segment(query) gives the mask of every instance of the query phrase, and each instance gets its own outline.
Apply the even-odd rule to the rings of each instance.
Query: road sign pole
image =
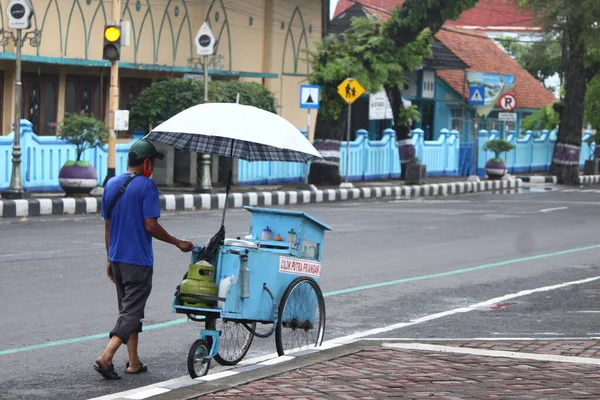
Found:
[[[352,105],[350,102],[348,105],[347,127],[346,138],[346,154],[345,169],[346,175],[345,180],[346,186],[349,186],[349,170],[350,148],[350,143],[351,121],[351,117]]]
[[[310,142],[311,122],[311,115],[310,113],[311,109],[307,107],[307,137]],[[305,175],[304,184],[308,184],[308,182],[310,167],[311,163],[309,161],[306,167]]]

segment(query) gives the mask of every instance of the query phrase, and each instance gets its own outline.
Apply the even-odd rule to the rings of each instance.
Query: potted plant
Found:
[[[66,161],[59,173],[59,184],[67,195],[87,195],[96,187],[98,178],[97,172],[92,164],[86,161],[81,160],[83,153],[88,149],[106,144],[108,140],[108,132],[103,121],[100,121],[93,117],[79,113],[67,114],[62,122],[58,126],[58,137],[63,140],[74,145],[76,149],[76,159]]]
[[[600,168],[600,147],[599,143],[600,139],[600,135],[597,133],[590,136],[586,142],[590,149],[591,150],[589,159],[585,161],[584,168],[584,175],[597,175]],[[592,146],[592,143],[595,143],[595,147]]]
[[[485,166],[486,173],[489,179],[500,179],[507,174],[507,168],[504,160],[500,156],[501,154],[509,151],[515,148],[515,146],[509,142],[503,139],[496,139],[485,142],[484,151],[492,151],[495,157],[488,160]]]
[[[419,185],[423,184],[426,176],[426,164],[419,164],[419,160],[418,157],[411,157],[405,165],[406,169],[405,180],[405,184],[415,185]]]

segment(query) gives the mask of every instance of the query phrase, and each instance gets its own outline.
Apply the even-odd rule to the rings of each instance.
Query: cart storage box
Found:
[[[322,259],[325,231],[330,230],[332,228],[304,212],[299,211],[283,210],[245,206],[244,208],[251,212],[250,234],[254,240],[258,242],[260,248],[287,249],[289,254],[300,258],[309,259],[319,261]],[[268,227],[271,230],[273,239],[279,235],[283,241],[265,241],[261,240],[263,230]],[[291,229],[295,232],[296,239],[294,243],[289,243],[285,241]]]

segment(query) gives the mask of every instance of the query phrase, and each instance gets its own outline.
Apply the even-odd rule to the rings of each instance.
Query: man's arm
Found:
[[[146,218],[144,221],[145,228],[147,232],[151,234],[155,239],[177,246],[180,250],[184,252],[188,252],[193,250],[194,246],[191,242],[178,239],[169,234],[159,223],[157,218]]]
[[[112,273],[111,263],[109,259],[110,236],[110,221],[109,219],[105,219],[105,243],[107,254],[107,270],[106,272],[109,279],[114,283],[116,282],[114,276],[113,271]]]
[[[108,259],[109,252],[110,232],[110,220],[106,219],[105,220],[105,245],[107,253],[107,257]]]

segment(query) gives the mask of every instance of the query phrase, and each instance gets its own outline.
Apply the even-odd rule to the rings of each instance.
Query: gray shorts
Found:
[[[129,336],[134,333],[142,332],[142,323],[146,302],[151,292],[152,284],[153,267],[133,265],[129,264],[113,262],[111,266],[116,282],[119,316],[114,328],[110,333],[111,338],[115,335],[121,338],[124,344],[128,343]]]

